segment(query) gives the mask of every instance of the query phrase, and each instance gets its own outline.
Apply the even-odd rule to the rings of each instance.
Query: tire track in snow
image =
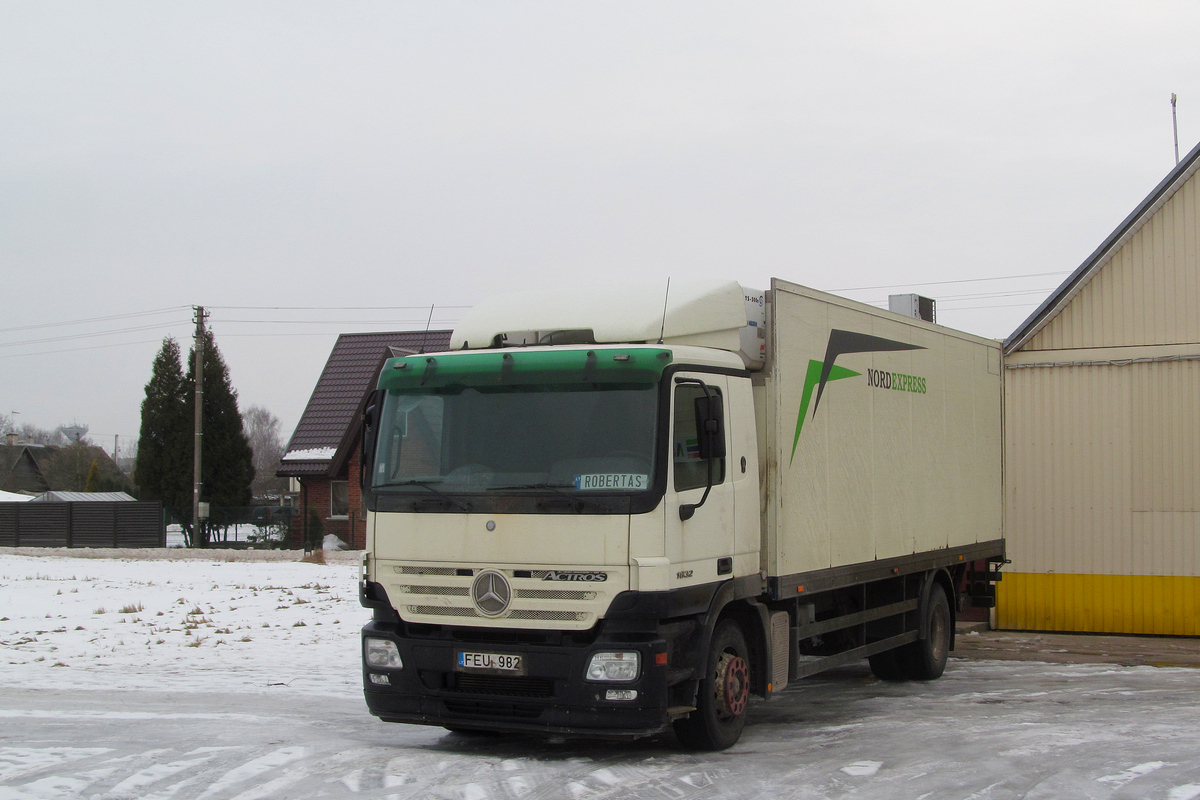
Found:
[[[266,755],[251,760],[242,765],[231,770],[211,785],[197,800],[205,800],[239,784],[255,778],[305,757],[309,751],[307,747],[301,746],[283,747]]]
[[[122,798],[142,798],[147,787],[174,776],[179,773],[206,763],[212,760],[216,755],[208,755],[196,759],[176,761],[163,764],[158,764],[145,768],[123,780],[106,793],[104,797],[116,800]]]

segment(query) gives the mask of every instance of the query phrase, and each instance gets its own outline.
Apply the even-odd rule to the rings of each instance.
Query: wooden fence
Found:
[[[128,502],[28,502],[0,503],[0,546],[51,547],[137,548],[166,547],[162,504],[157,502]]]

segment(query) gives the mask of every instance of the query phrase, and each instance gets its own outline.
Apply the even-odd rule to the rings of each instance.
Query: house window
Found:
[[[349,509],[348,481],[331,481],[330,488],[330,495],[331,499],[330,508],[330,513],[331,517],[347,517]]]

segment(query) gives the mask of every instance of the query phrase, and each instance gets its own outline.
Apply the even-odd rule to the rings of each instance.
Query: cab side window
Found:
[[[696,399],[705,397],[705,388],[694,384],[680,384],[675,389],[675,413],[672,436],[672,458],[674,465],[674,487],[677,492],[697,488],[704,488],[708,482],[708,460],[701,458],[696,419]],[[725,478],[725,457],[712,458],[712,481],[714,486],[723,483]],[[711,395],[721,396],[719,388],[710,386],[706,388]]]

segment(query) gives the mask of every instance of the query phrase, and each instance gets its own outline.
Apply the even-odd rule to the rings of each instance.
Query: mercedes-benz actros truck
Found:
[[[509,293],[479,304],[455,328],[449,351],[388,359],[363,407],[362,483],[368,530],[359,595],[373,617],[362,631],[363,680],[368,709],[382,720],[443,726],[447,729],[636,738],[673,729],[684,746],[715,751],[738,741],[754,697],[769,698],[803,676],[865,659],[882,680],[935,679],[953,648],[955,615],[968,605],[990,607],[1003,561],[1001,363],[999,343],[775,279],[767,291],[748,290],[735,282]]]

